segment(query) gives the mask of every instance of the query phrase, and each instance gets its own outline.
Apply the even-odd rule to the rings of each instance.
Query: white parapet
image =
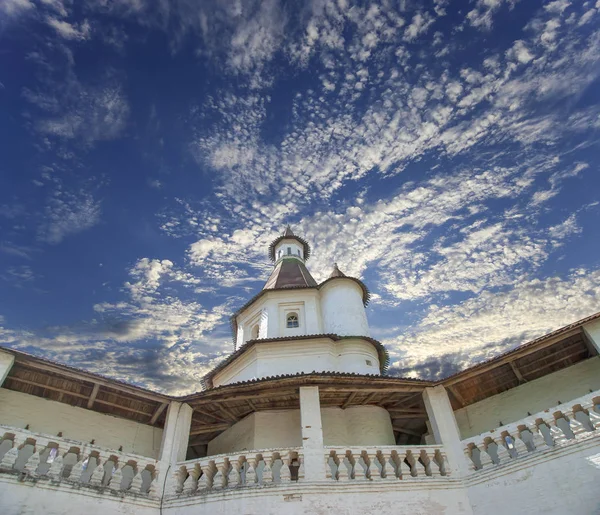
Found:
[[[156,483],[159,462],[153,459],[102,447],[87,443],[51,435],[43,434],[0,424],[0,474],[18,474],[21,482],[31,478],[37,485],[39,481],[50,481],[57,489],[62,484],[93,489],[96,494],[100,491],[130,493],[150,498],[158,498]]]
[[[529,416],[518,421],[497,428],[462,441],[463,448],[472,473],[475,474],[482,470],[487,471],[499,466],[515,463],[519,460],[583,443],[593,440],[598,441],[600,437],[600,389],[586,395]]]

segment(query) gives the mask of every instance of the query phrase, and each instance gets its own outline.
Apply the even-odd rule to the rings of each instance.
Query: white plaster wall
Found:
[[[279,410],[277,411],[267,411],[252,413],[219,435],[209,443],[207,452],[209,456],[219,454],[248,450],[275,448],[302,447],[300,419],[300,410]]]
[[[251,329],[259,320],[260,326],[260,338],[272,338],[295,335],[318,334],[323,334],[323,326],[321,318],[320,293],[316,288],[307,290],[269,291],[237,317],[238,330],[236,343],[238,347],[247,341],[251,339]],[[292,330],[286,329],[284,314],[286,309],[300,311],[300,327]]]
[[[1,387],[10,370],[14,362],[14,355],[6,352],[0,351],[0,385]]]
[[[600,497],[597,492],[600,481],[600,441],[595,446],[547,461],[536,461],[534,466],[528,466],[469,488],[468,492],[473,508],[473,513],[477,515],[505,515],[528,514],[561,515],[571,514],[584,515],[596,515],[600,513]]]
[[[159,453],[162,434],[162,429],[73,406],[22,393],[0,388],[0,423],[24,429],[29,424],[30,431],[51,434],[63,433],[63,437],[89,443],[93,439],[96,445],[116,450],[122,445],[124,452],[132,453],[148,457],[157,458]]]
[[[563,402],[582,396],[592,390],[600,389],[600,357],[594,357],[562,370],[535,380],[466,407],[455,411],[456,419],[463,439],[485,432],[499,426],[500,421],[504,424],[508,424],[528,416],[528,412],[535,413],[557,405],[559,400]]]
[[[214,387],[218,386],[256,378],[262,378],[276,375],[330,371],[337,372],[350,372],[364,374],[379,374],[379,361],[377,351],[371,343],[356,339],[346,339],[338,341],[334,341],[327,338],[316,338],[309,340],[258,343],[213,377]]]
[[[290,257],[287,253],[289,248],[291,249],[291,257],[296,257],[296,258],[300,257],[301,260],[304,261],[304,250],[303,246],[298,243],[296,239],[283,239],[275,248],[275,257],[277,262],[281,258]],[[278,254],[281,249],[281,255]]]
[[[344,409],[338,408],[321,408],[322,417],[324,445],[395,445],[395,442],[391,420],[388,412],[383,408],[376,406],[355,406]]]
[[[254,515],[316,515],[387,514],[434,515],[468,515],[472,513],[465,489],[457,488],[446,490],[413,485],[412,488],[400,488],[396,485],[373,489],[374,484],[367,482],[371,488],[360,489],[355,488],[307,489],[302,489],[292,485],[286,488],[263,489],[255,495],[235,498],[225,494],[204,499],[199,496],[194,497],[195,504],[177,507],[166,505],[163,509],[164,515],[196,515],[205,513],[213,515],[229,515],[233,514]]]
[[[255,424],[255,449],[276,448],[302,447],[300,414],[300,410],[279,410],[277,411],[265,411],[256,413]]]
[[[208,445],[207,454],[212,455],[255,449],[254,443],[255,431],[254,433],[255,419],[255,413],[252,413],[232,426],[212,440]]]
[[[324,332],[341,335],[366,336],[370,336],[366,313],[363,303],[362,294],[362,290],[359,285],[349,279],[338,278],[324,285],[321,289],[321,303]]]
[[[18,482],[15,475],[0,479],[0,514],[5,515],[103,515],[159,515],[158,502],[133,503],[131,499],[123,498],[117,495],[99,495],[92,497],[88,488],[78,491],[74,489],[58,489],[45,482],[44,487],[38,486],[30,482]]]

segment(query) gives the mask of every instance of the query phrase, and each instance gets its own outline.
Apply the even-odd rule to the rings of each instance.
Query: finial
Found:
[[[283,235],[287,237],[295,236],[291,228],[290,224],[287,224],[286,228]]]
[[[337,263],[334,263],[333,271],[332,272],[329,277],[331,278],[338,277],[345,277],[345,275],[338,267]]]

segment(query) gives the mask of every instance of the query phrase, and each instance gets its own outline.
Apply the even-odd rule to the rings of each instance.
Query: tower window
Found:
[[[290,255],[292,254],[291,250],[292,250],[289,246],[287,249],[287,254]]]
[[[286,324],[287,328],[298,328],[299,326],[299,319],[297,314],[295,313],[291,313],[287,315]]]
[[[258,339],[259,337],[259,335],[260,329],[258,324],[257,324],[253,326],[251,332],[251,339]]]
[[[298,256],[300,256],[300,251],[298,248],[297,251]]]

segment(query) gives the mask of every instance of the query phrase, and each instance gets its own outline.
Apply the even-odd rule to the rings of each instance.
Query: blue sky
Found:
[[[323,0],[314,2],[153,0],[1,0],[0,13],[0,344],[174,394],[199,390],[202,375],[232,350],[228,316],[261,288],[270,271],[266,248],[288,222],[313,245],[313,255],[307,264],[317,281],[325,278],[336,260],[342,270],[364,280],[374,294],[368,312],[372,333],[390,349],[394,374],[437,379],[600,310],[599,176],[600,84],[600,2],[509,0],[355,3],[345,0]]]

